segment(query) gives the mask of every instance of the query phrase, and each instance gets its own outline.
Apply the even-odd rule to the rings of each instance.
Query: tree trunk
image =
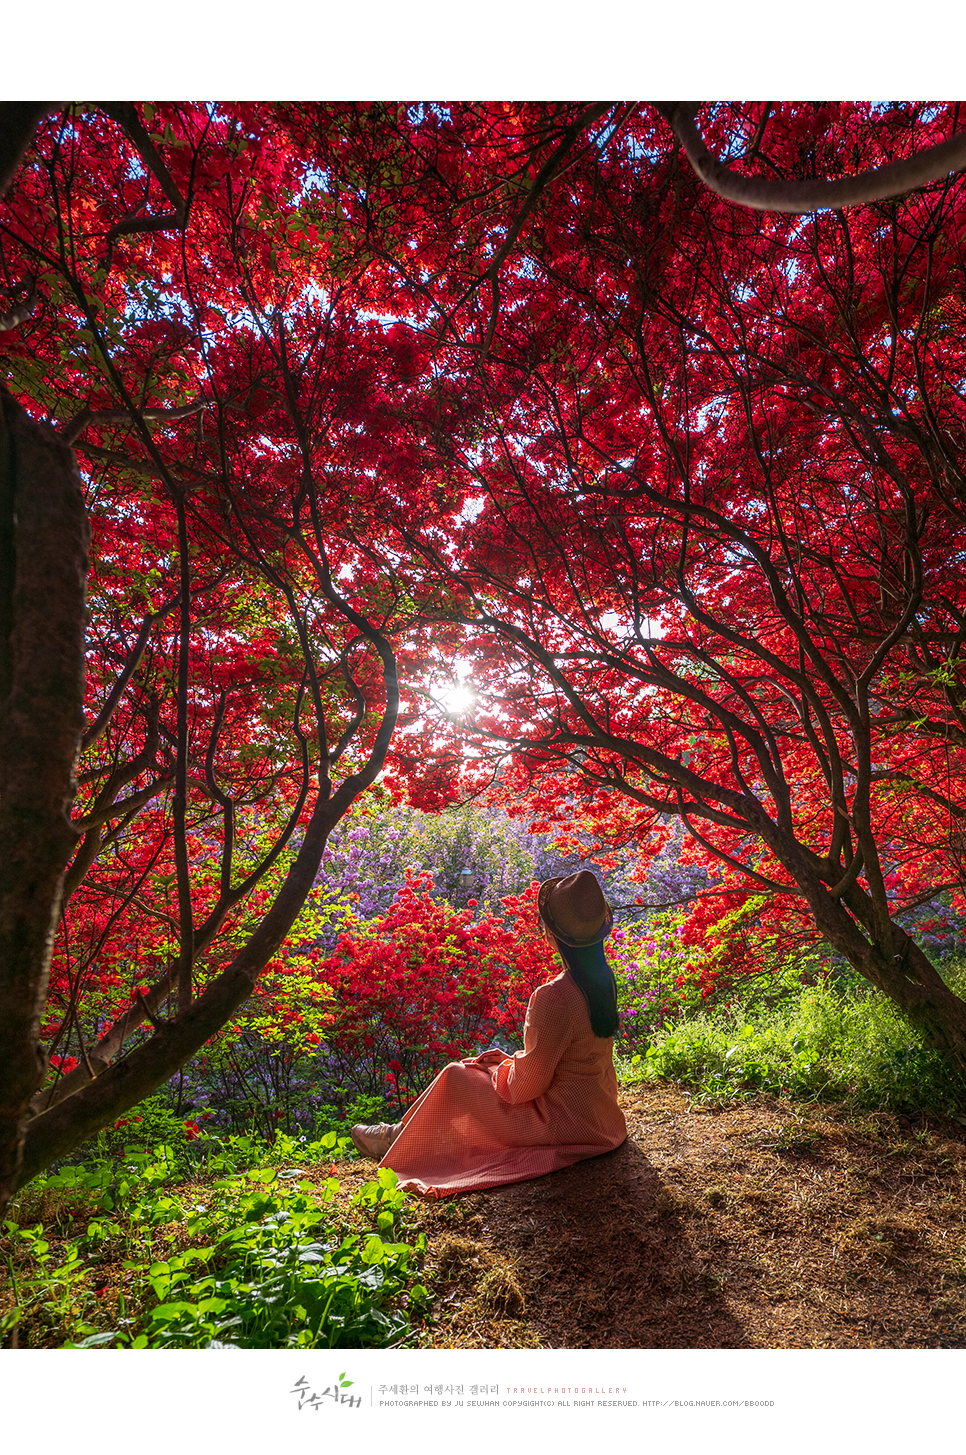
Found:
[[[872,950],[863,963],[855,962],[855,968],[880,989],[900,1010],[913,1027],[919,1031],[928,1045],[942,1053],[954,1075],[960,1079],[966,1093],[966,1003],[947,986],[919,946],[896,926],[894,932],[899,953],[890,958],[877,948]]]
[[[835,901],[802,866],[801,853],[788,853],[786,864],[799,878],[799,883],[807,897],[818,928],[825,938],[857,971],[891,1001],[931,1047],[943,1054],[955,1078],[961,1079],[966,1092],[966,1002],[950,989],[917,943],[893,921],[891,927],[892,946],[877,941],[871,927],[871,904],[861,887],[855,885],[849,893],[854,914],[849,914],[843,904]]]
[[[78,839],[69,817],[75,791],[74,772],[83,726],[85,597],[90,534],[74,455],[49,428],[30,419],[6,391],[0,390],[0,1066],[4,1072],[0,1100],[0,1214],[17,1183],[22,1152],[22,1122],[46,1069],[39,1047],[41,1021],[65,867]]]
[[[18,170],[39,123],[53,108],[51,102],[2,102],[0,106],[0,197],[4,193]]]

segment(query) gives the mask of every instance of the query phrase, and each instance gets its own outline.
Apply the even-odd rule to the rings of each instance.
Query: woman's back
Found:
[[[564,971],[553,980],[538,988],[531,999],[525,1025],[525,1045],[532,1048],[495,1068],[494,1084],[499,1096],[514,1103],[540,1097],[556,1130],[574,1133],[563,1140],[578,1140],[577,1133],[596,1129],[607,1139],[619,1133],[622,1141],[627,1129],[616,1100],[618,1087],[613,1062],[613,1039],[597,1037],[592,1030],[584,997],[571,976]]]

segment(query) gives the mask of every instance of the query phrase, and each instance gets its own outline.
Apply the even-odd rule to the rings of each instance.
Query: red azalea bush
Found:
[[[409,870],[394,903],[383,916],[353,923],[328,956],[304,932],[293,934],[246,1004],[187,1075],[192,1098],[258,1119],[270,1135],[274,1117],[289,1132],[320,1121],[342,1122],[355,1114],[368,1121],[403,1111],[447,1062],[472,1055],[496,1040],[519,1047],[527,1003],[534,989],[557,973],[559,965],[547,941],[537,934],[536,882],[520,895],[508,895],[477,918],[478,904],[459,910],[435,897],[432,875]],[[791,946],[778,947],[773,926],[761,924],[761,903],[726,897],[704,900],[691,915],[671,914],[616,930],[607,952],[617,978],[621,1026],[618,1044],[626,1052],[641,1052],[664,1026],[700,1012],[714,993],[739,994],[742,982],[763,972],[783,978]]]
[[[529,995],[559,969],[547,941],[536,934],[536,882],[519,895],[507,895],[478,918],[478,904],[456,911],[448,901],[435,899],[433,877],[427,872],[408,871],[390,910],[375,919],[353,920],[327,956],[323,947],[328,921],[313,914],[304,915],[235,1017],[178,1079],[183,1105],[216,1107],[219,1126],[237,1131],[254,1124],[265,1134],[342,1129],[350,1120],[377,1120],[405,1108],[447,1062],[474,1054],[496,1040],[519,1047]]]
[[[496,1038],[520,1045],[526,1006],[533,989],[557,973],[549,943],[535,934],[537,885],[500,900],[500,911],[474,919],[472,906],[461,912],[431,898],[432,877],[425,873],[411,873],[387,914],[340,937],[335,953],[319,967],[318,975],[331,992],[326,1069],[331,1080],[357,1094],[388,1095],[397,1107],[404,1108],[448,1061],[472,1055]]]

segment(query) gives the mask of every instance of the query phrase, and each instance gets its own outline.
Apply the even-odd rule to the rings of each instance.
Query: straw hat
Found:
[[[563,943],[573,947],[584,947],[598,944],[608,937],[613,927],[613,915],[604,897],[598,880],[592,872],[584,870],[561,878],[552,878],[541,884],[538,895],[538,908],[541,919],[554,936]]]

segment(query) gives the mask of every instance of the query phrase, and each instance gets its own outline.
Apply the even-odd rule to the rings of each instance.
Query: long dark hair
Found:
[[[619,1025],[614,974],[605,957],[602,943],[584,947],[576,947],[565,944],[553,937],[568,971],[580,989],[587,1004],[592,1029],[596,1037],[609,1038],[614,1035]]]

